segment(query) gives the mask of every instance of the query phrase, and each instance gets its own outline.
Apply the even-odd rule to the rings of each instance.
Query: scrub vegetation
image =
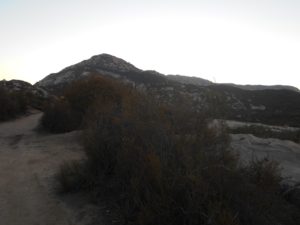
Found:
[[[16,117],[17,116],[25,113],[27,109],[28,104],[28,100],[25,94],[20,92],[14,91],[9,92],[5,89],[1,87],[0,88],[0,121],[3,121],[11,119]]]
[[[70,162],[63,165],[56,176],[60,184],[59,191],[64,192],[84,191],[91,193],[94,200],[107,198],[117,211],[119,224],[164,225],[197,225],[201,224],[226,225],[259,225],[278,224],[295,225],[300,223],[300,212],[298,207],[285,198],[279,167],[275,162],[266,160],[256,160],[247,165],[241,165],[237,155],[233,154],[229,147],[230,139],[225,126],[215,127],[208,126],[210,119],[205,113],[191,111],[183,102],[177,105],[167,106],[161,104],[129,87],[108,79],[96,77],[76,82],[65,91],[64,97],[57,100],[46,110],[41,122],[43,126],[51,131],[58,132],[70,131],[79,128],[83,130],[82,138],[86,156],[83,161]]]

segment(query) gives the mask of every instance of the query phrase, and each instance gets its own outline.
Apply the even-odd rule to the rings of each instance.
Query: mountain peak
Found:
[[[81,65],[92,67],[96,67],[94,66],[100,67],[104,70],[114,72],[116,71],[121,72],[126,72],[139,71],[141,70],[137,68],[128,62],[122,59],[109,54],[104,53],[102,54],[96,55],[91,57],[90,59],[82,61],[81,63],[77,64],[78,65],[83,66]]]
[[[109,54],[104,53],[104,54],[95,55],[88,59],[80,62],[76,64],[69,66],[57,73],[54,73],[49,75],[40,81],[36,83],[37,86],[46,87],[48,90],[53,89],[51,86],[55,87],[62,87],[71,82],[76,80],[81,79],[94,73],[96,73],[113,77],[118,78],[122,77],[126,80],[126,74],[133,73],[141,73],[142,71],[130,63],[122,59]]]

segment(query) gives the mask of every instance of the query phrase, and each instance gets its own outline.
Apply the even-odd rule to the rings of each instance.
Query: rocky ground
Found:
[[[295,184],[300,183],[300,144],[292,141],[286,140],[282,140],[271,138],[262,138],[256,137],[251,134],[232,134],[231,137],[232,142],[231,143],[232,148],[240,155],[241,162],[246,163],[252,160],[262,159],[269,160],[273,160],[279,162],[282,174],[284,178],[284,182],[288,184]]]

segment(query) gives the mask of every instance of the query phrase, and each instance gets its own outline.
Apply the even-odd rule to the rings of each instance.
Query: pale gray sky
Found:
[[[57,72],[65,67],[83,60],[97,54],[108,53],[124,59],[143,69],[153,69],[166,74],[178,74],[196,76],[219,82],[230,82],[244,84],[287,84],[300,87],[300,1],[292,0],[214,0],[201,1],[191,0],[154,0],[150,1],[124,0],[112,0],[108,1],[98,0],[0,0],[0,79],[22,79],[34,83],[50,73]]]

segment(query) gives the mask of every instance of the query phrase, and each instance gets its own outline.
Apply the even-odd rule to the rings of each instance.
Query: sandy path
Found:
[[[67,207],[57,196],[55,193],[53,182],[53,176],[62,162],[82,157],[82,152],[78,143],[78,133],[74,132],[56,135],[44,134],[40,134],[34,131],[42,114],[38,113],[10,122],[0,123],[0,224],[7,225],[58,225],[85,224],[74,216],[74,212]]]

